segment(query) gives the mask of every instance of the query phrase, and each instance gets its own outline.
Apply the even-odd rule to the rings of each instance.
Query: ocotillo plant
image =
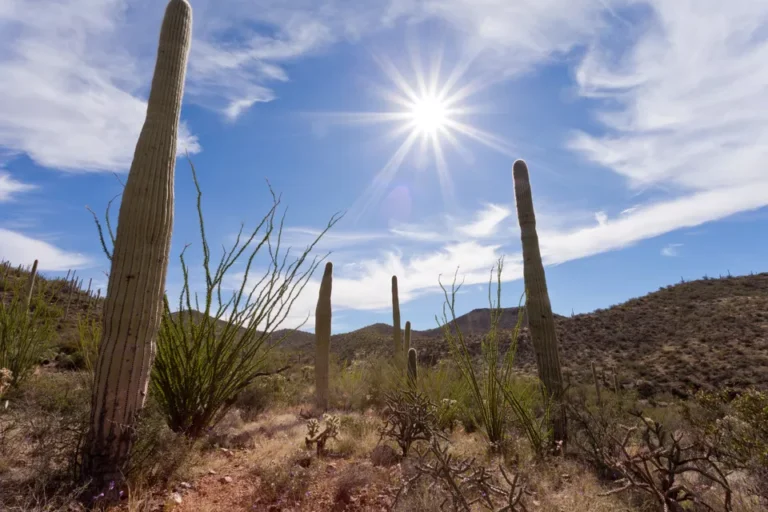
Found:
[[[187,0],[169,0],[161,27],[156,63],[148,100],[146,117],[135,148],[134,156],[126,182],[119,214],[103,317],[103,330],[96,367],[88,439],[83,459],[83,477],[92,477],[95,486],[121,478],[121,469],[132,445],[135,420],[145,403],[151,368],[156,350],[156,339],[161,320],[173,221],[174,201],[174,171],[177,148],[178,128],[187,63],[191,43],[192,11]]]
[[[328,409],[329,401],[329,378],[330,362],[329,358],[332,314],[331,301],[333,264],[327,261],[321,283],[315,316],[316,357],[315,362],[316,402],[316,406],[319,411],[324,411]]]
[[[408,380],[412,387],[416,385],[418,379],[417,356],[417,351],[413,348],[408,349],[407,366]]]
[[[408,354],[411,347],[410,345],[411,337],[411,323],[410,321],[406,321],[405,325],[404,340],[404,354]]]
[[[391,286],[392,294],[393,320],[393,333],[394,353],[395,363],[399,363],[403,360],[402,353],[401,328],[400,321],[400,314],[397,276],[392,276]]]
[[[522,160],[517,160],[513,167],[514,186],[518,218],[520,227],[524,265],[524,281],[526,292],[526,303],[529,327],[536,356],[539,376],[549,397],[557,404],[552,411],[554,441],[565,443],[567,436],[565,411],[562,402],[563,384],[554,319],[548,294],[544,269],[541,257],[528,170],[526,163]]]

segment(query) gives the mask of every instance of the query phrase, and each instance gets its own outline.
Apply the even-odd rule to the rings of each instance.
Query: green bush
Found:
[[[405,381],[402,370],[395,366],[391,360],[383,358],[372,358],[365,360],[356,360],[346,364],[332,364],[330,382],[331,394],[330,401],[333,408],[349,411],[363,411],[370,407],[378,408],[384,406],[384,398],[386,393],[403,385]]]
[[[433,367],[422,367],[418,383],[418,389],[428,397],[437,407],[437,425],[442,430],[452,430],[458,422],[464,424],[475,422],[474,414],[472,414],[473,398],[467,387],[459,370],[452,361],[443,360]]]
[[[19,284],[22,280],[16,280],[17,285],[11,292],[11,298],[10,302],[0,301],[0,369],[10,370],[12,377],[11,386],[17,386],[27,379],[34,368],[44,357],[48,351],[54,330],[49,308],[45,307],[43,298],[40,293],[34,294],[28,308],[26,290]]]
[[[277,407],[295,405],[303,403],[309,398],[307,387],[296,374],[275,374],[261,377],[239,393],[235,402],[235,407],[241,411],[243,420],[247,422],[254,421],[262,413],[272,407]]]

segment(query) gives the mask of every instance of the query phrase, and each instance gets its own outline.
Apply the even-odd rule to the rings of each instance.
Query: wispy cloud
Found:
[[[92,261],[87,256],[63,250],[48,242],[30,237],[18,232],[0,228],[0,260],[6,260],[15,265],[21,264],[26,265],[31,264],[36,258],[39,262],[38,267],[41,271],[58,271],[79,268],[89,265]]]
[[[8,173],[4,172],[0,169],[0,202],[11,201],[15,196],[17,194],[36,189],[35,185],[24,183],[15,179]]]
[[[674,244],[669,244],[661,249],[661,255],[668,257],[675,257],[679,255],[679,248],[683,246],[683,244],[677,243],[672,243]]]
[[[503,206],[492,204],[487,204],[484,209],[478,212],[474,221],[468,224],[457,226],[456,231],[461,234],[473,238],[484,238],[492,236],[496,233],[501,222],[505,220],[510,216],[511,212],[509,208]]]
[[[40,165],[68,171],[118,171],[127,169],[144,114],[146,94],[151,76],[164,2],[137,0],[129,4],[122,0],[6,0],[0,10],[0,76],[0,146],[27,154]],[[503,57],[505,73],[519,72],[555,53],[567,51],[590,35],[604,2],[580,0],[566,4],[560,0],[514,2],[487,0],[479,5],[468,0],[427,1],[399,0],[350,4],[343,0],[330,0],[322,2],[262,0],[217,2],[201,0],[195,2],[193,43],[184,99],[218,111],[232,121],[256,103],[271,101],[278,96],[271,86],[289,80],[284,64],[298,58],[317,54],[340,40],[353,40],[391,26],[401,19],[443,18],[469,37],[474,50],[491,49]],[[200,150],[200,143],[182,121],[179,150],[194,153]]]
[[[400,299],[403,304],[418,297],[441,292],[437,278],[451,279],[456,270],[467,285],[487,283],[490,270],[498,258],[504,254],[506,263],[503,278],[505,282],[522,279],[522,256],[518,239],[508,237],[502,241],[482,239],[448,242],[435,236],[427,241],[438,242],[438,247],[428,248],[423,245],[403,251],[379,247],[366,257],[334,267],[334,310],[380,310],[390,307],[389,282],[392,275],[398,275]],[[616,217],[601,216],[598,222],[588,219],[580,225],[541,229],[539,235],[542,257],[546,265],[554,265],[628,247],[641,241],[682,228],[698,226],[746,210],[758,208],[766,201],[768,189],[768,185],[761,187],[749,186],[733,187],[703,192],[666,201],[646,203]],[[311,322],[320,282],[314,278],[299,299],[287,324],[309,317]],[[388,240],[388,247],[408,244],[413,238],[413,233],[432,233],[436,227],[432,224],[426,226],[410,225],[410,232],[393,230],[395,237]],[[344,249],[340,249],[334,257],[346,262]],[[503,227],[508,230],[516,220],[508,219]],[[671,249],[677,250],[683,244],[672,244]],[[471,216],[477,219],[482,210]]]
[[[756,201],[747,184],[764,191],[768,180],[764,164],[768,155],[768,111],[755,107],[768,99],[768,72],[761,62],[768,60],[768,40],[765,36],[765,27],[768,22],[768,5],[758,0],[745,0],[732,5],[714,2],[672,2],[648,0],[651,15],[641,32],[637,26],[626,45],[617,47],[613,33],[606,33],[592,46],[579,66],[576,76],[582,95],[607,101],[596,117],[607,129],[604,135],[575,134],[569,145],[589,159],[625,177],[629,186],[635,188],[662,186],[682,197],[700,198],[699,194],[711,192],[722,202],[696,206],[718,212],[726,201],[736,212],[768,204],[768,198]],[[727,198],[716,192],[724,189],[746,195]],[[677,224],[678,214],[667,219],[671,228]],[[745,198],[743,209],[737,205]]]
[[[125,170],[130,164],[135,143],[143,121],[146,107],[144,97],[154,56],[149,60],[136,56],[138,41],[132,41],[124,22],[129,10],[122,0],[79,0],[27,2],[22,0],[8,0],[0,10],[0,76],[0,146],[26,154],[40,165],[67,171],[104,171]],[[198,141],[182,123],[179,150],[199,151]],[[143,12],[149,20],[146,29],[156,41],[160,18]]]

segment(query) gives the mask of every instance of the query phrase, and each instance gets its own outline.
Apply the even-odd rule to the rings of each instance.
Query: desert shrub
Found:
[[[181,433],[172,431],[167,424],[163,409],[154,397],[150,397],[135,426],[134,439],[129,458],[123,470],[127,480],[134,486],[153,486],[159,484],[166,484],[172,479],[189,468],[194,466],[195,461],[199,460],[199,446],[195,439],[191,439]]]
[[[235,401],[235,407],[240,410],[244,421],[253,421],[262,413],[270,408],[301,403],[305,395],[296,379],[284,374],[274,374],[261,377],[240,392]]]
[[[406,500],[414,495],[422,496],[426,489],[418,484],[427,484],[426,488],[433,504],[440,504],[435,510],[449,510],[459,512],[468,512],[481,508],[487,510],[502,512],[523,512],[527,510],[525,503],[525,498],[533,493],[528,492],[526,482],[517,474],[512,475],[500,465],[499,470],[501,478],[498,478],[484,466],[477,464],[473,458],[459,458],[450,452],[450,446],[440,435],[431,437],[428,448],[418,452],[418,458],[411,467],[408,475],[403,481],[396,494],[391,508],[395,509],[402,497]]]
[[[538,457],[544,457],[552,448],[552,438],[553,432],[551,427],[550,414],[551,403],[544,398],[544,393],[536,393],[542,389],[538,379],[512,378],[501,389],[505,401],[512,412],[512,423],[520,431],[534,453]]]
[[[75,375],[66,373],[36,375],[24,381],[10,396],[8,407],[0,406],[0,458],[9,469],[14,468],[14,479],[4,483],[0,469],[0,487],[5,491],[0,498],[0,510],[23,510],[33,506],[52,506],[60,501],[49,499],[54,495],[61,497],[80,492],[72,485],[79,472],[79,448],[84,441],[89,418],[90,392]]]
[[[254,472],[260,479],[260,485],[254,497],[258,503],[275,503],[279,505],[292,505],[302,501],[306,496],[311,482],[310,471],[302,466],[291,464],[287,465],[282,462],[273,462],[257,468]]]
[[[572,444],[604,476],[616,480],[617,487],[605,494],[624,492],[636,492],[644,495],[661,509],[676,512],[691,509],[732,511],[734,491],[728,478],[730,471],[728,463],[723,460],[718,437],[699,436],[694,429],[671,429],[646,415],[634,403],[629,410],[620,402],[597,404],[592,405],[580,400],[571,402],[568,408],[571,425]]]
[[[621,438],[623,432],[620,426],[625,420],[627,415],[627,408],[622,402],[615,400],[604,400],[599,404],[589,400],[584,393],[572,393],[566,409],[569,420],[569,444],[579,457],[594,467],[600,477],[614,480],[619,478],[619,473],[606,463],[605,456],[619,457],[619,448],[613,440]]]
[[[438,427],[442,430],[452,430],[457,423],[474,422],[474,414],[472,414],[473,398],[467,387],[459,370],[451,361],[445,360],[432,367],[426,367],[420,370],[418,389],[428,397],[437,407],[436,414]]]
[[[0,369],[4,368],[11,372],[11,385],[16,386],[24,381],[49,350],[52,337],[54,332],[51,311],[45,304],[43,298],[40,293],[35,293],[29,306],[27,302],[27,292],[19,279],[11,294],[10,302],[0,301]]]
[[[684,410],[687,419],[695,431],[718,449],[719,455],[732,468],[746,469],[752,475],[754,483],[751,492],[760,497],[764,505],[768,505],[768,393],[754,389],[748,389],[738,393],[732,390],[727,389],[716,393],[698,392],[692,404],[687,404]]]
[[[392,360],[374,357],[366,360],[357,360],[336,366],[331,373],[331,405],[335,408],[347,411],[363,411],[370,407],[378,408],[384,406],[384,398],[386,393],[401,386],[403,379],[402,371],[392,364]]]
[[[164,314],[157,342],[157,353],[153,368],[151,385],[171,429],[193,438],[199,437],[219,420],[235,402],[238,395],[258,378],[267,374],[268,355],[290,332],[278,339],[273,339],[273,333],[287,317],[294,302],[319,264],[319,258],[309,259],[314,246],[338,218],[333,217],[321,234],[293,260],[289,260],[290,251],[285,251],[280,245],[283,221],[275,218],[281,199],[273,194],[273,205],[254,230],[244,236],[242,227],[232,248],[225,251],[215,269],[211,268],[210,253],[203,220],[200,188],[192,166],[193,179],[197,190],[197,207],[201,236],[205,282],[202,305],[190,288],[189,269],[182,250],[180,258],[184,280],[176,314],[172,313],[168,298],[164,302]],[[228,272],[242,257],[245,261],[241,283],[230,295],[226,295]],[[268,265],[262,276],[254,279],[254,260],[265,253]]]
[[[78,335],[77,340],[77,351],[73,355],[79,368],[85,369],[88,375],[92,380],[94,373],[94,368],[98,355],[98,350],[101,339],[102,329],[101,319],[86,316],[77,318],[77,331]]]
[[[513,373],[513,366],[519,332],[524,315],[523,310],[519,307],[518,321],[511,335],[511,343],[506,353],[502,353],[501,343],[502,333],[499,327],[502,312],[501,305],[501,277],[503,266],[503,257],[491,271],[488,295],[490,310],[490,329],[481,341],[481,365],[476,365],[457,320],[455,302],[461,285],[457,286],[455,275],[450,292],[440,282],[445,298],[442,320],[438,319],[438,324],[442,325],[444,336],[448,342],[452,358],[460,372],[463,384],[468,388],[476,421],[482,428],[492,450],[500,450],[505,440],[510,409],[507,404],[510,400],[515,401],[520,397],[510,389]],[[518,416],[524,408],[520,403],[510,411]],[[493,300],[493,275],[496,270],[496,301]]]
[[[336,480],[334,494],[334,501],[338,507],[350,504],[354,495],[361,490],[363,490],[370,486],[372,482],[376,480],[376,474],[372,467],[359,464],[353,464],[344,468]]]
[[[429,441],[433,436],[437,427],[436,406],[424,395],[417,391],[404,388],[388,394],[385,398],[386,405],[383,412],[385,418],[380,433],[381,439],[388,438],[396,442],[401,449],[403,457],[406,457],[412,444],[418,441]]]

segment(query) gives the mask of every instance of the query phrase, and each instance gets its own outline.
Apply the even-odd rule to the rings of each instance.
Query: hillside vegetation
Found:
[[[590,363],[594,363],[601,375],[606,372],[606,383],[612,384],[612,373],[616,369],[620,384],[627,389],[635,388],[640,380],[645,393],[670,393],[684,398],[700,389],[709,391],[726,387],[741,389],[752,387],[768,390],[768,272],[751,275],[702,279],[670,285],[650,294],[607,308],[569,317],[555,315],[563,365],[574,381],[591,381]],[[38,280],[49,292],[50,307],[65,310],[69,302],[69,314],[57,322],[51,362],[63,366],[77,365],[77,319],[84,314],[96,321],[100,315],[102,299],[63,280],[49,281],[42,277]],[[331,350],[339,359],[348,361],[391,354],[392,326],[380,322],[353,331],[332,336]],[[419,363],[431,365],[448,356],[449,347],[444,341],[442,327],[423,331],[412,330],[412,346],[419,348]],[[481,339],[489,330],[490,310],[482,307],[457,318],[458,327],[466,335],[470,351],[479,355]],[[303,331],[283,331],[275,332],[273,340],[291,333],[280,347],[302,363],[312,363],[315,344],[314,335]],[[519,337],[516,363],[521,370],[534,372],[534,355],[528,331],[524,325]],[[518,318],[518,308],[504,308],[499,327],[510,334]],[[10,267],[7,278],[26,282],[29,272]],[[12,285],[5,285],[7,289],[0,291],[1,300],[9,301]],[[507,334],[503,347],[508,346],[511,336]]]
[[[682,398],[699,389],[712,390],[726,386],[740,389],[752,386],[768,389],[768,273],[733,277],[707,278],[675,284],[615,306],[569,317],[555,315],[563,365],[575,380],[591,379],[590,363],[607,372],[617,371],[620,384],[627,388],[636,387],[638,379],[652,385],[645,390],[672,393]],[[363,358],[369,355],[390,353],[392,328],[385,324],[375,324],[354,331],[332,336],[331,350],[343,359]],[[448,356],[448,345],[444,342],[442,328],[412,332],[412,345],[418,347],[420,362],[430,365]],[[467,337],[471,351],[479,355],[481,339],[489,329],[490,309],[476,309],[456,319],[460,328]],[[534,371],[534,355],[528,331],[524,326],[518,341],[517,363],[524,369]],[[313,335],[297,331],[285,343],[285,348],[303,352],[310,357],[314,348]],[[511,332],[517,320],[518,308],[504,308],[499,327]]]

